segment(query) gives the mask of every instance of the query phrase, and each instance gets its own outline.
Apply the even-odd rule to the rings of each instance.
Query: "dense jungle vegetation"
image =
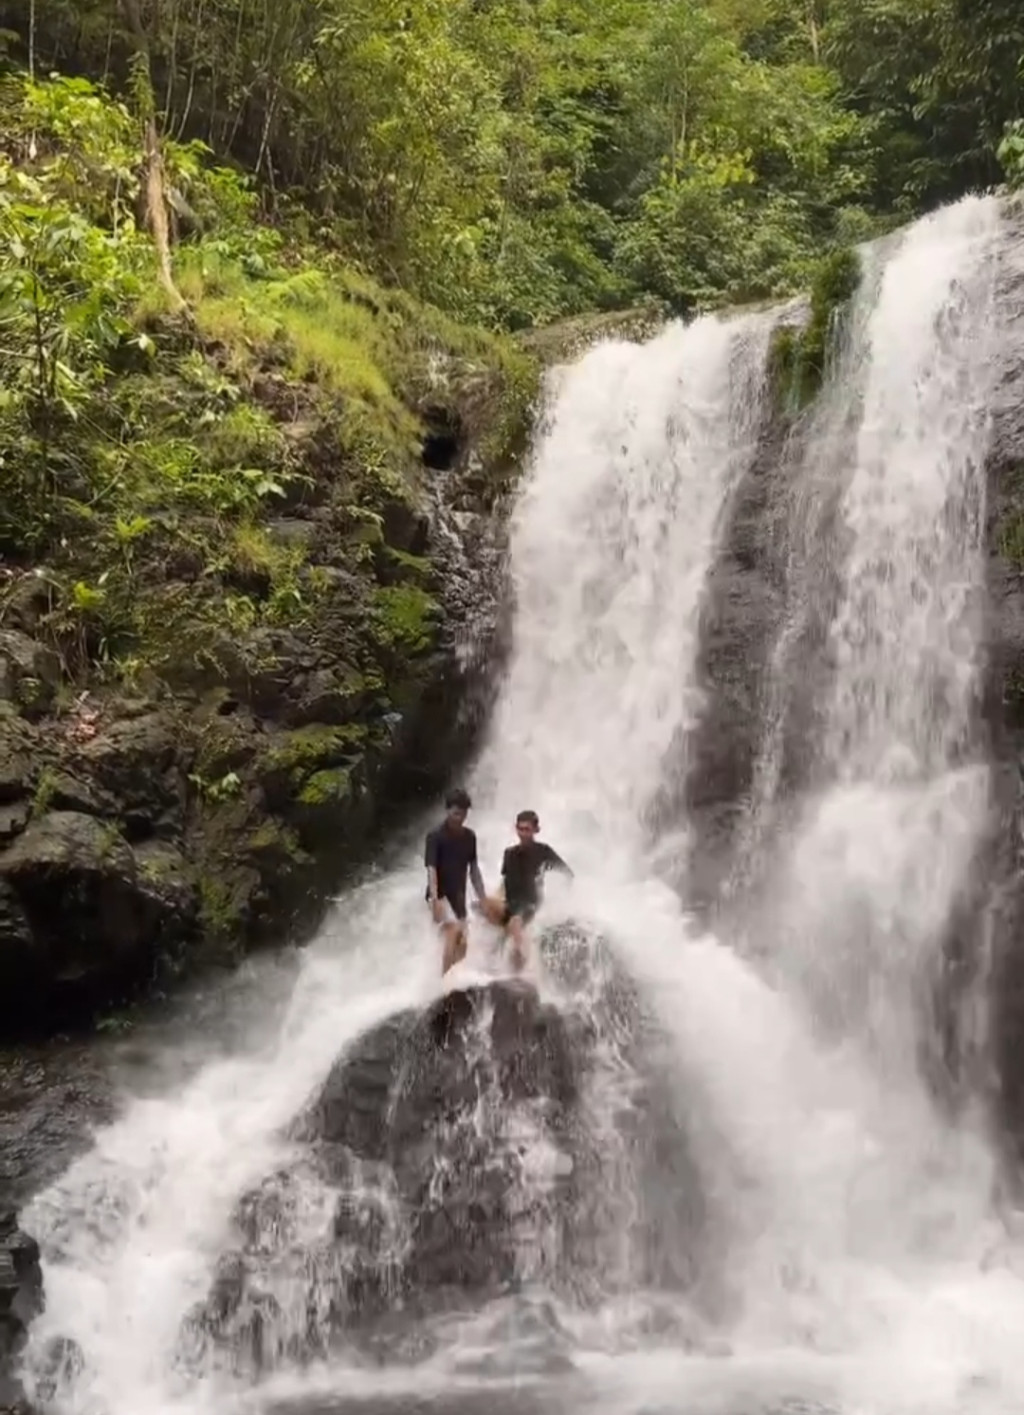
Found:
[[[43,82],[55,71],[88,79],[125,98],[128,112],[174,152],[172,181],[191,227],[208,232],[218,221],[245,228],[237,174],[244,174],[264,216],[465,320],[514,329],[652,294],[676,309],[778,294],[802,285],[821,247],[858,238],[1000,177],[999,150],[1014,168],[1022,161],[1024,15],[1014,0],[573,0],[15,0],[0,6],[8,54]],[[267,232],[250,228],[250,261],[267,258]],[[124,130],[119,157],[130,170],[130,133]],[[210,163],[235,173],[199,179]]]

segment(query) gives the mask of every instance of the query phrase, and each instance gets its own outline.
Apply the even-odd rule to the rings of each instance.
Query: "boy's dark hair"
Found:
[[[516,817],[516,824],[522,823],[531,825],[535,828],[539,828],[539,818],[536,812],[532,810],[521,810]]]
[[[451,790],[447,795],[445,801],[446,809],[455,809],[456,808],[467,811],[471,810],[471,799],[467,792],[461,788]]]

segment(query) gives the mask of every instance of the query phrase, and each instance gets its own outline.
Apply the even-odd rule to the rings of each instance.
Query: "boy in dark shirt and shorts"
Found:
[[[537,840],[540,824],[537,812],[525,809],[517,815],[515,825],[519,843],[506,849],[502,863],[503,897],[486,899],[481,904],[482,911],[491,923],[504,929],[512,944],[512,967],[520,972],[525,963],[526,950],[525,929],[537,912],[543,897],[543,874],[553,869],[572,877],[572,871],[552,847]]]
[[[467,941],[466,879],[468,874],[477,898],[483,903],[485,896],[485,885],[478,864],[476,835],[464,824],[472,803],[465,790],[453,790],[446,799],[446,817],[442,823],[427,834],[425,844],[425,864],[427,871],[426,899],[443,939],[443,956],[442,975],[465,957]]]

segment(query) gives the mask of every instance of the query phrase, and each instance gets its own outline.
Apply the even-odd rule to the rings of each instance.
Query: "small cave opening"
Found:
[[[424,417],[426,428],[422,443],[421,458],[424,466],[432,471],[447,472],[454,468],[462,449],[462,428],[458,415],[449,409],[433,407],[426,410]]]

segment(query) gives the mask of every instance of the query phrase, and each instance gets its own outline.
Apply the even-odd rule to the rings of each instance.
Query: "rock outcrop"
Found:
[[[504,642],[503,464],[487,466],[478,450],[489,412],[471,386],[463,420],[452,402],[443,449],[430,430],[442,412],[426,407],[423,463],[360,520],[350,480],[332,469],[329,428],[297,422],[295,459],[309,458],[310,474],[283,514],[258,532],[295,567],[296,614],[192,643],[194,622],[170,627],[166,663],[140,675],[131,691],[94,676],[73,688],[51,643],[61,614],[45,581],[21,567],[0,579],[0,1030],[55,1029],[112,1007],[153,983],[200,965],[233,961],[244,948],[314,927],[324,900],[368,853],[376,827],[409,799],[439,791],[473,744]],[[177,579],[195,595],[209,568],[184,562],[179,546],[172,561],[152,568],[159,595],[172,598]],[[270,592],[253,566],[254,583],[237,584],[238,566],[216,592],[257,603]]]
[[[28,1325],[43,1308],[43,1287],[38,1244],[18,1228],[15,1214],[0,1212],[0,1409],[17,1406],[22,1394],[14,1376],[16,1359],[26,1337]]]
[[[244,1197],[235,1214],[237,1244],[222,1259],[209,1296],[184,1322],[179,1358],[189,1369],[212,1364],[248,1374],[322,1357],[336,1344],[402,1359],[423,1357],[445,1315],[518,1295],[536,1283],[575,1300],[642,1287],[698,1290],[703,1242],[713,1229],[671,1081],[658,1053],[659,1039],[629,986],[596,940],[569,926],[543,941],[549,966],[573,985],[573,1004],[555,1007],[522,982],[497,981],[450,994],[425,1010],[398,1014],[361,1036],[336,1063],[322,1088],[290,1133],[301,1157]]]
[[[476,1300],[498,1295],[528,1276],[522,1264],[535,1243],[550,1256],[558,1249],[573,1185],[572,1126],[577,1080],[564,1021],[530,986],[496,983],[451,994],[424,1013],[399,1014],[365,1036],[338,1062],[311,1108],[295,1125],[294,1138],[305,1143],[305,1159],[243,1198],[236,1215],[240,1247],[222,1259],[209,1299],[186,1323],[183,1359],[192,1363],[222,1353],[232,1366],[255,1371],[274,1366],[283,1355],[303,1361],[323,1354],[337,1338],[371,1341],[388,1314],[421,1310],[439,1313],[472,1293]]]
[[[1004,325],[988,470],[988,583],[989,601],[985,716],[994,750],[996,819],[993,837],[977,871],[983,879],[973,939],[984,944],[992,959],[991,995],[999,1105],[1016,1158],[1024,1157],[1024,948],[1021,943],[1024,920],[1024,253],[1024,210],[1019,201],[1006,210],[1011,232],[1002,247],[998,304]]]

